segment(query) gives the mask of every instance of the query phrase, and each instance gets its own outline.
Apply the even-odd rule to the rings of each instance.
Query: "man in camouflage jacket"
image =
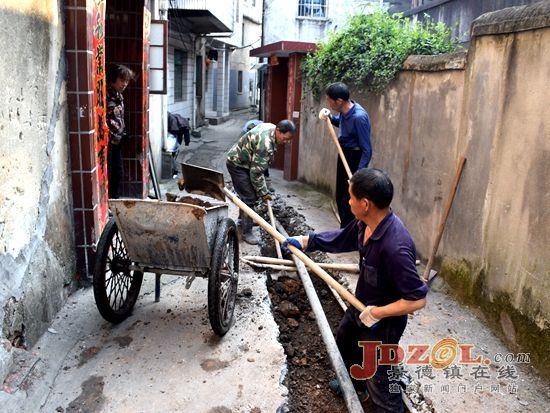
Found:
[[[284,143],[291,140],[295,131],[295,125],[289,120],[282,120],[276,125],[269,123],[261,123],[240,137],[238,141],[232,146],[227,155],[227,168],[231,176],[234,188],[242,201],[252,208],[256,202],[260,198],[267,202],[271,197],[265,181],[264,172],[273,160],[278,144]],[[240,218],[241,226],[244,241],[250,244],[257,244],[258,240],[252,231],[252,219],[240,211]]]

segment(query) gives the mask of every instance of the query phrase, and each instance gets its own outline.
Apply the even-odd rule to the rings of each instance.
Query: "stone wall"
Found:
[[[426,258],[430,251],[460,157],[465,156],[467,161],[437,255],[436,267],[458,297],[483,309],[491,325],[500,332],[511,348],[531,352],[533,361],[545,375],[550,376],[550,364],[546,350],[550,344],[550,256],[547,249],[550,244],[550,179],[550,107],[548,103],[548,86],[550,79],[550,2],[508,9],[482,16],[473,25],[471,48],[467,54],[438,57],[410,57],[398,77],[379,97],[356,90],[351,93],[369,112],[373,127],[373,158],[370,166],[383,168],[388,171],[395,185],[394,207],[411,231],[421,257]],[[315,102],[310,95],[304,102],[301,136],[301,148],[316,147],[316,151],[300,150],[299,179],[333,190],[336,151],[316,114],[325,102]]]
[[[0,7],[0,46],[3,52],[1,67],[2,87],[0,91],[0,209],[0,319],[2,328],[0,338],[0,382],[11,365],[12,346],[32,346],[64,303],[69,292],[75,269],[75,257],[73,233],[72,202],[70,194],[66,91],[65,92],[66,66],[64,48],[64,30],[61,3],[55,0],[40,0],[21,2],[7,0]]]

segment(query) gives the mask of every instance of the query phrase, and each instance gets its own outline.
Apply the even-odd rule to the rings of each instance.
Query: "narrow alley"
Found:
[[[183,277],[162,275],[160,303],[154,303],[154,276],[146,274],[133,314],[121,324],[113,325],[103,320],[96,308],[91,288],[80,290],[72,296],[45,334],[31,350],[18,352],[18,369],[9,376],[0,395],[1,411],[12,412],[247,412],[323,412],[346,411],[344,404],[328,389],[327,382],[333,375],[325,370],[322,376],[315,376],[315,362],[328,363],[319,352],[312,354],[309,342],[320,339],[314,321],[305,310],[298,319],[300,324],[308,325],[310,338],[302,337],[302,342],[293,342],[290,318],[278,317],[280,300],[272,294],[277,281],[264,271],[256,271],[241,262],[234,324],[227,335],[220,339],[211,331],[206,303],[206,281],[197,278],[188,290]],[[427,308],[412,316],[401,345],[434,345],[449,337],[472,346],[472,358],[479,355],[492,361],[483,373],[465,365],[459,375],[450,376],[442,369],[432,371],[421,365],[407,365],[419,411],[454,412],[464,410],[482,411],[539,412],[549,411],[548,385],[536,376],[527,362],[515,362],[503,357],[513,353],[490,333],[476,313],[462,307],[447,295],[445,282],[437,277],[432,284]],[[296,227],[286,229],[290,233],[303,230],[305,225],[318,230],[327,229],[337,225],[327,196],[302,183],[283,181],[280,171],[272,170],[271,184],[276,194],[276,216],[291,208],[299,219],[291,220]],[[204,128],[185,150],[185,161],[223,171],[225,151],[235,140],[243,123],[255,115],[249,112],[237,112],[224,124]],[[269,240],[264,233],[261,247],[240,243],[240,256],[265,254]],[[177,191],[176,179],[162,181],[162,193]],[[342,312],[333,305],[329,318],[335,326]],[[303,371],[292,377],[289,366],[298,366]],[[236,217],[237,209],[231,204],[229,216]],[[354,254],[346,254],[345,260],[353,262]],[[352,288],[356,280],[348,276],[348,283]],[[320,398],[325,400],[320,407],[314,401]]]

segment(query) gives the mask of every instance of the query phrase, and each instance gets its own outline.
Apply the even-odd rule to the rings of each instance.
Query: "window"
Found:
[[[174,101],[177,102],[186,100],[186,75],[185,77],[186,69],[186,65],[187,53],[184,51],[175,48],[174,53]]]
[[[150,39],[149,58],[149,92],[153,94],[167,94],[166,73],[167,69],[166,64],[167,58],[167,21],[156,20],[152,20],[151,23]]]
[[[299,0],[299,6],[298,15],[299,17],[320,18],[327,18],[327,0]]]
[[[203,56],[197,54],[195,63],[196,77],[195,96],[198,97],[202,97],[202,87],[203,81],[202,62]]]
[[[243,91],[243,71],[238,71],[238,80],[237,91],[238,93],[242,93]]]

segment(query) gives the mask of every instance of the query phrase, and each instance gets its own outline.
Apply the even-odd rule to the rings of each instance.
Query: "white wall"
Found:
[[[259,60],[250,56],[250,50],[261,46],[262,24],[262,11],[263,1],[259,0],[240,0],[240,3],[234,26],[235,31],[232,37],[226,41],[234,46],[231,52],[230,59],[229,92],[229,108],[232,110],[246,108],[254,104],[256,99],[256,71],[254,67]],[[242,72],[243,83],[241,92],[238,91],[238,72]],[[250,87],[250,81],[252,81],[253,88]]]
[[[75,272],[74,234],[70,177],[69,136],[67,124],[66,66],[64,48],[65,30],[61,13],[61,2],[54,0],[41,0],[22,2],[4,0],[0,6],[0,47],[2,51],[0,101],[0,216],[0,318],[2,325],[0,339],[0,382],[10,364],[9,350],[1,344],[4,339],[11,341],[19,331],[28,346],[34,343],[66,300]]]
[[[327,0],[327,14],[326,18],[304,18],[298,16],[298,0],[274,0],[265,2],[264,31],[264,44],[269,44],[285,40],[317,43],[326,39],[327,34],[332,31],[340,30],[345,24],[349,16],[360,13],[367,9],[371,2],[365,1],[341,0]]]
[[[165,137],[167,133],[167,94],[149,94],[149,137],[157,177],[160,181],[161,174],[162,156],[162,151]],[[151,0],[151,13],[152,19],[157,20],[166,19],[163,15],[161,19],[159,11],[159,1]]]
[[[172,31],[169,32],[168,65],[168,111],[179,114],[184,117],[193,119],[193,108],[195,91],[194,90],[195,84],[194,80],[195,60],[196,54],[194,50],[194,37],[187,33],[181,35]],[[174,94],[174,52],[175,48],[184,51],[187,55],[184,62],[183,73],[183,96],[181,101],[175,101]]]

